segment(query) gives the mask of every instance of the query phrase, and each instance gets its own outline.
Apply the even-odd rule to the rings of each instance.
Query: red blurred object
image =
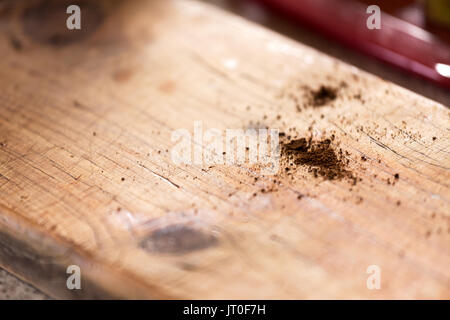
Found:
[[[360,2],[349,0],[260,0],[292,17],[298,22],[309,26],[353,48],[410,72],[432,81],[447,88],[450,88],[450,45],[441,38],[420,26],[384,12],[382,4],[379,5],[382,11],[381,16],[381,29],[368,30],[366,23],[370,14],[366,13],[368,5]],[[375,5],[378,1],[373,1]]]

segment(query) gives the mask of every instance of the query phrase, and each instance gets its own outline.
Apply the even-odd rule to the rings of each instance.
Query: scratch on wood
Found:
[[[386,145],[382,143],[378,140],[374,138],[367,133],[363,131],[362,131],[365,135],[369,137],[371,140],[372,141],[381,147],[392,152],[402,158],[412,161],[413,160],[399,153]],[[417,160],[428,164],[445,170],[449,170],[450,168],[440,165],[418,158],[413,158]],[[416,152],[418,151],[411,149],[412,150]]]
[[[153,175],[161,179],[172,186],[173,186],[179,189],[180,187],[180,186],[169,179],[155,172],[144,165],[143,164],[139,164],[139,166],[140,166],[148,171]]]

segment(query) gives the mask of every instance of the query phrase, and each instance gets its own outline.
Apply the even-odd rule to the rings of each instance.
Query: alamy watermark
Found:
[[[81,30],[81,8],[77,5],[71,5],[66,8],[66,13],[70,15],[66,21],[66,25],[69,30]],[[377,29],[381,29],[381,11],[379,5],[371,5],[366,8],[366,13],[371,15],[366,19],[366,27],[371,30]]]
[[[75,265],[71,265],[67,267],[66,272],[66,273],[71,275],[67,278],[66,285],[67,289],[72,290],[81,290],[81,270],[79,266]]]
[[[79,6],[77,5],[71,5],[67,7],[66,13],[71,15],[67,18],[66,23],[66,25],[69,30],[80,30],[81,28],[81,10]]]
[[[376,29],[381,29],[381,11],[379,6],[375,5],[371,5],[367,7],[366,13],[371,15],[367,18],[366,23],[367,28],[371,30]]]
[[[367,288],[370,290],[380,290],[381,288],[381,268],[377,265],[371,265],[367,267],[366,272],[366,273],[370,275],[367,279],[366,284]]]
[[[81,30],[81,8],[77,5],[71,5],[67,7],[66,13],[70,15],[66,21],[66,25],[69,30]],[[377,29],[381,29],[381,11],[379,5],[371,5],[366,8],[366,13],[371,15],[366,19],[366,25],[368,29],[372,30]]]
[[[171,140],[176,143],[171,151],[171,159],[176,165],[183,164],[196,165],[204,167],[214,165],[238,165],[247,164],[251,165],[256,164],[260,165],[262,174],[272,175],[278,173],[280,156],[279,133],[279,129],[228,129],[222,130],[215,128],[204,129],[202,121],[195,121],[193,134],[187,129],[179,129],[172,132]]]

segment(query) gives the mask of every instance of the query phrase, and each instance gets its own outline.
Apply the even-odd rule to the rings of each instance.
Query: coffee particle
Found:
[[[312,94],[312,101],[311,101],[314,107],[319,107],[324,105],[336,99],[337,97],[337,89],[327,86],[322,85],[316,90],[311,92]]]

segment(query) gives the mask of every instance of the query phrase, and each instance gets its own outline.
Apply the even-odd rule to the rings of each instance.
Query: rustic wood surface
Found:
[[[133,1],[90,2],[86,23],[90,26],[80,35],[55,34],[55,20],[46,20],[36,2],[22,1],[1,8],[2,20],[0,75],[0,264],[54,297],[192,298],[450,298],[449,246],[450,234],[449,197],[449,111],[443,106],[271,32],[194,1]],[[294,179],[282,178],[276,191],[261,192],[273,179],[245,166],[175,166],[170,157],[172,130],[183,128],[191,130],[196,119],[209,128],[244,128],[259,123],[288,132],[290,127],[298,136],[336,136],[334,144],[348,152],[349,169],[362,180],[354,186],[347,181],[325,181],[300,168]],[[321,108],[296,107],[305,104],[302,88],[324,85],[340,87],[338,99]],[[82,267],[83,291],[67,290],[65,269],[72,264]],[[368,291],[366,268],[377,264],[382,270],[382,289]],[[44,19],[49,26],[36,28]]]

